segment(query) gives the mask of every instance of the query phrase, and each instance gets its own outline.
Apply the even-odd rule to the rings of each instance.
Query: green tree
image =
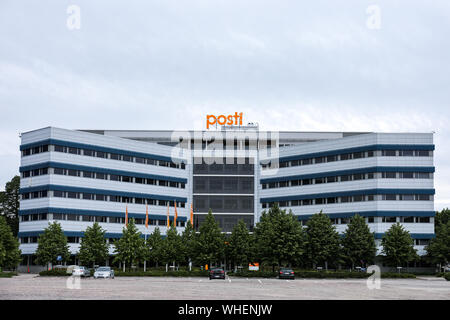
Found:
[[[384,254],[384,259],[387,265],[392,267],[396,267],[401,266],[409,262],[414,260],[417,256],[416,251],[414,248],[414,242],[407,230],[405,230],[401,224],[397,222],[397,223],[392,225],[390,229],[386,232],[381,241],[382,249],[382,254]]]
[[[181,236],[182,252],[183,257],[183,261],[187,263],[190,261],[192,261],[195,253],[195,249],[196,235],[195,231],[190,221],[187,221],[185,228]]]
[[[440,211],[437,211],[435,217],[435,228],[437,229],[441,224],[445,224],[449,222],[450,220],[450,210],[449,208],[445,208]]]
[[[373,263],[376,255],[376,247],[374,235],[370,230],[364,218],[357,214],[352,217],[342,240],[343,252],[345,257],[351,264],[353,269],[356,264],[363,263],[361,264]]]
[[[94,224],[86,229],[84,236],[81,243],[79,253],[79,258],[82,263],[86,265],[92,264],[92,266],[99,264],[103,262],[108,258],[109,254],[109,246],[105,237],[105,233],[106,231],[102,229],[98,222],[94,222]]]
[[[245,265],[251,262],[252,253],[251,252],[252,247],[251,236],[245,222],[241,219],[234,227],[231,235],[229,239],[229,247],[228,245],[229,258],[234,262],[235,266],[240,265]]]
[[[256,225],[254,233],[255,233],[256,250],[260,261],[273,266],[273,271],[276,265],[291,264],[300,260],[304,253],[305,239],[305,233],[296,216],[290,211],[286,214],[286,210],[281,210],[276,204],[266,212],[263,212],[260,221]]]
[[[19,218],[18,214],[19,210],[19,198],[20,180],[20,176],[15,176],[12,180],[6,183],[4,193],[0,197],[0,204],[2,208],[2,213],[1,214],[5,216],[8,224],[13,232],[14,237],[16,237],[18,233],[19,222]]]
[[[450,220],[445,223],[441,222],[436,228],[435,231],[436,237],[430,241],[429,245],[426,248],[427,253],[427,257],[431,262],[440,264],[441,265],[447,265],[450,261]]]
[[[339,263],[341,254],[340,239],[339,235],[328,216],[321,211],[320,213],[316,213],[308,220],[306,230],[306,254],[307,260],[314,268],[318,265],[324,265],[326,269],[329,263],[334,264]]]
[[[205,220],[200,226],[199,230],[199,234],[197,236],[197,241],[195,241],[195,258],[198,263],[202,265],[209,264],[210,267],[213,262],[216,262],[222,259],[224,255],[224,237],[218,224],[215,219],[210,209]]]
[[[59,261],[57,261],[58,256],[61,256],[63,262],[67,261],[70,257],[70,253],[69,248],[67,242],[67,238],[64,234],[60,224],[56,221],[49,224],[42,234],[38,237],[38,246],[36,251],[37,263],[48,266],[50,263],[55,264]]]
[[[3,268],[13,269],[17,267],[21,259],[21,252],[19,248],[19,243],[16,237],[14,237],[4,217],[0,215],[0,269]]]
[[[175,266],[175,263],[182,261],[183,257],[182,251],[183,247],[182,246],[181,237],[178,233],[176,228],[172,222],[170,227],[167,231],[166,236],[163,242],[163,261],[167,264],[173,263]]]
[[[117,262],[122,262],[124,271],[126,270],[126,267],[130,268],[134,265],[144,260],[147,256],[147,252],[144,239],[141,235],[136,226],[134,219],[130,219],[127,226],[123,228],[122,235],[120,239],[114,242],[115,251],[116,255],[114,261]]]
[[[156,227],[153,232],[154,233],[151,233],[147,239],[147,252],[148,259],[156,264],[156,267],[158,267],[158,264],[163,261],[164,245],[164,240],[161,235],[161,233],[159,227]]]

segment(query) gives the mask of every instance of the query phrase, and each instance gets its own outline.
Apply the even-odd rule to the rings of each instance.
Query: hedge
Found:
[[[67,273],[66,269],[52,269],[54,270],[44,271],[39,272],[39,275],[42,276],[69,276],[72,274]]]
[[[408,273],[404,273],[386,272],[382,272],[381,274],[381,278],[416,278],[416,275],[414,274]]]
[[[310,270],[312,271],[307,270],[297,271],[294,270],[296,278],[334,278],[338,279],[343,278],[367,278],[372,274],[361,272],[336,271],[316,271]],[[270,278],[274,278],[278,277],[278,272],[258,271],[243,271],[235,273],[229,273],[230,276],[243,277],[253,277]]]
[[[170,271],[166,272],[163,270],[153,270],[144,272],[142,271],[132,271],[124,272],[118,270],[114,272],[115,276],[122,277],[120,276],[129,277],[209,277],[209,271],[187,271],[183,270],[175,271]]]
[[[448,281],[450,281],[450,273],[445,273],[444,278]]]
[[[10,278],[14,276],[17,276],[17,273],[15,272],[0,272],[0,278]]]

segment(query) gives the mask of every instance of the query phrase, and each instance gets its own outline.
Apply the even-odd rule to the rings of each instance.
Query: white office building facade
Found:
[[[240,133],[229,141],[232,148],[217,153],[219,144],[215,143],[216,154],[210,152],[211,132],[188,132],[189,138],[187,145],[179,143],[172,131],[115,131],[99,130],[81,131],[48,127],[21,134],[21,173],[19,240],[23,256],[32,256],[37,249],[37,238],[51,221],[58,221],[68,238],[71,254],[77,254],[85,229],[96,221],[101,225],[110,241],[120,237],[125,223],[125,209],[129,218],[134,218],[140,232],[150,234],[157,226],[165,235],[167,222],[167,204],[172,222],[177,204],[177,228],[181,233],[190,215],[191,203],[194,211],[194,227],[198,228],[210,208],[224,232],[229,233],[238,220],[243,219],[251,231],[263,212],[276,203],[283,209],[291,210],[304,225],[312,214],[322,211],[329,216],[339,232],[343,233],[350,218],[357,213],[365,218],[379,246],[381,238],[393,223],[400,222],[411,234],[419,254],[423,256],[425,247],[434,234],[434,146],[432,133],[359,133],[325,132],[260,132],[257,127],[222,128],[223,131]],[[149,229],[144,228],[146,205],[149,213]]]

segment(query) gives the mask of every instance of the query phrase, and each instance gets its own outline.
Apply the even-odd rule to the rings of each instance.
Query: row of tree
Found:
[[[305,228],[300,224],[296,216],[275,206],[264,213],[251,234],[242,219],[234,228],[232,234],[228,236],[222,233],[211,211],[196,233],[189,222],[181,235],[172,224],[165,237],[161,235],[159,228],[155,228],[145,241],[132,219],[124,229],[122,237],[113,242],[114,260],[129,268],[147,261],[157,266],[161,264],[187,265],[190,261],[197,265],[212,265],[224,262],[231,266],[247,265],[256,261],[272,267],[287,265],[301,266],[306,268],[352,266],[365,266],[373,263],[377,254],[375,239],[363,217],[356,215],[352,217],[344,234],[340,236],[327,215],[320,212],[309,219]],[[394,267],[406,264],[418,258],[414,246],[414,242],[410,235],[398,222],[387,231],[381,241],[383,258],[386,264]],[[66,262],[70,256],[67,241],[59,224],[54,221],[38,239],[37,262],[41,264],[56,263],[58,255]],[[105,237],[105,232],[97,222],[87,228],[81,242],[78,258],[82,264],[91,265],[103,263],[109,256],[109,244]],[[428,248],[429,257],[439,264],[449,261],[448,215],[437,230],[437,238],[432,240]]]

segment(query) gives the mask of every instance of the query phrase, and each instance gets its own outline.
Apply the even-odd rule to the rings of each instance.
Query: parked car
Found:
[[[215,268],[210,270],[209,279],[225,279],[225,271],[223,269],[219,268]]]
[[[78,266],[74,268],[73,267],[72,275],[75,276],[86,277],[90,277],[91,275],[91,274],[89,269],[84,267],[85,266]]]
[[[444,272],[450,272],[450,265],[445,266],[442,268],[444,268]]]
[[[107,266],[104,266],[97,268],[94,273],[94,277],[95,279],[100,278],[110,278],[114,279],[114,270]]]
[[[295,279],[295,274],[293,270],[292,269],[282,268],[279,271],[279,279]]]

